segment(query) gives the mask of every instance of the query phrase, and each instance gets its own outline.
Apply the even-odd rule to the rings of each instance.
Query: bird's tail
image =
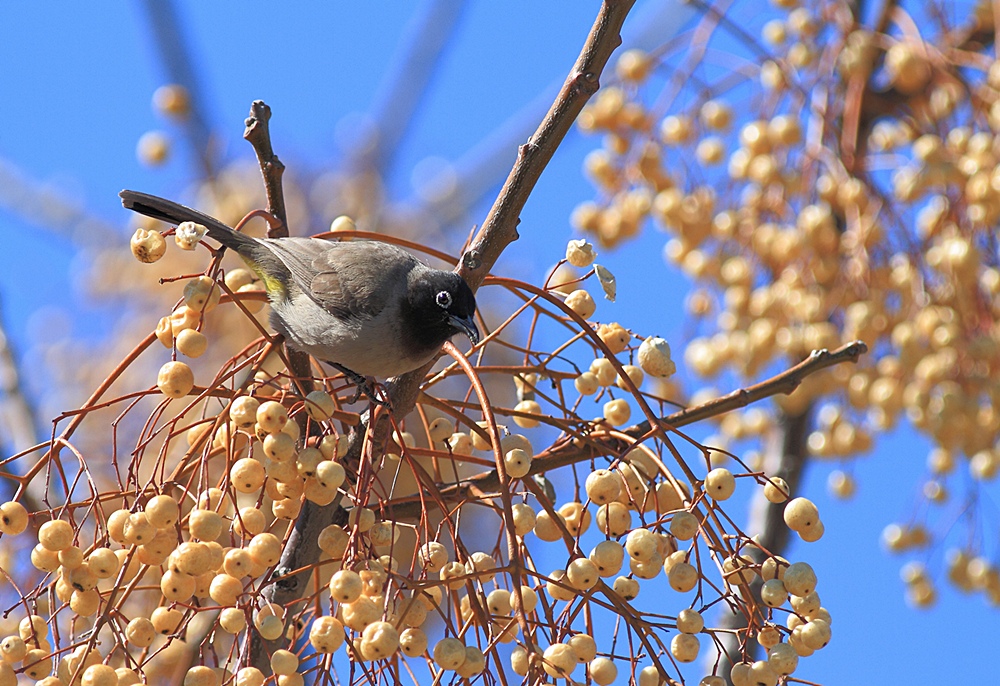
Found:
[[[146,216],[176,225],[186,221],[192,221],[206,227],[208,235],[224,246],[232,249],[242,256],[249,257],[259,244],[258,240],[238,232],[216,219],[196,210],[160,197],[129,190],[123,190],[120,195],[124,207]]]

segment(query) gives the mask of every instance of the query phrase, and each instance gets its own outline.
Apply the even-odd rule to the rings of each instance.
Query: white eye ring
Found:
[[[452,297],[450,293],[446,291],[441,291],[436,294],[436,304],[443,309],[448,309],[452,304]]]

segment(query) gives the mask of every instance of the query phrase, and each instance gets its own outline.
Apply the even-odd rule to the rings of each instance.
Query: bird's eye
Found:
[[[446,291],[439,291],[436,296],[436,304],[440,307],[444,309],[448,309],[452,304],[452,297],[450,293]]]

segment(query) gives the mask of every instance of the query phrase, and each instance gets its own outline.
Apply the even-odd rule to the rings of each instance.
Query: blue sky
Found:
[[[122,250],[127,250],[126,217],[116,193],[126,187],[180,198],[194,165],[180,144],[166,166],[152,170],[136,161],[135,142],[146,130],[171,128],[150,106],[151,94],[165,79],[139,2],[65,3],[42,11],[35,3],[4,3],[0,8],[0,86],[4,101],[0,159],[36,186],[54,189],[90,214],[121,229]],[[909,514],[928,447],[903,430],[880,442],[878,451],[853,465],[860,492],[849,504],[829,501],[824,483],[831,466],[817,463],[808,469],[804,492],[818,502],[828,530],[820,543],[795,546],[788,557],[805,556],[820,574],[819,592],[833,615],[834,640],[827,649],[802,662],[797,677],[830,685],[880,683],[928,684],[978,682],[994,671],[988,659],[1000,622],[979,596],[969,598],[940,583],[941,603],[929,611],[917,612],[905,606],[898,561],[882,552],[878,539],[882,527]],[[338,162],[337,127],[349,115],[369,109],[416,4],[395,2],[377,4],[297,2],[279,14],[268,3],[209,3],[188,1],[177,3],[203,89],[207,114],[228,159],[252,155],[240,135],[251,100],[264,99],[273,109],[272,132],[276,150],[289,168],[321,169]],[[511,0],[503,3],[470,2],[396,161],[390,185],[399,198],[412,196],[412,167],[429,156],[456,159],[568,72],[597,11],[597,2]],[[93,322],[109,315],[73,293],[77,248],[64,234],[48,231],[5,202],[0,208],[0,235],[4,240],[6,260],[0,278],[0,301],[4,322],[19,349],[29,350],[39,335],[37,312],[63,310],[73,332],[98,338]],[[497,264],[497,273],[538,281],[572,235],[567,218],[574,205],[593,196],[579,169],[583,157],[597,142],[572,133],[544,175],[522,216],[521,238]],[[650,230],[619,254],[601,258],[618,276],[619,301],[601,304],[601,316],[680,342],[683,327],[680,298],[685,284],[660,259],[663,237]],[[674,298],[660,307],[648,306],[650,283]],[[460,229],[462,235],[485,215],[484,203]],[[930,565],[941,572],[940,550]]]

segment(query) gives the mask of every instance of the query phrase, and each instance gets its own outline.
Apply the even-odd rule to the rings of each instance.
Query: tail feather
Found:
[[[191,221],[205,226],[209,236],[225,246],[244,256],[249,256],[253,248],[259,245],[257,239],[238,232],[213,217],[196,210],[160,197],[129,190],[123,190],[120,195],[124,207],[146,216],[176,225],[182,222]]]

